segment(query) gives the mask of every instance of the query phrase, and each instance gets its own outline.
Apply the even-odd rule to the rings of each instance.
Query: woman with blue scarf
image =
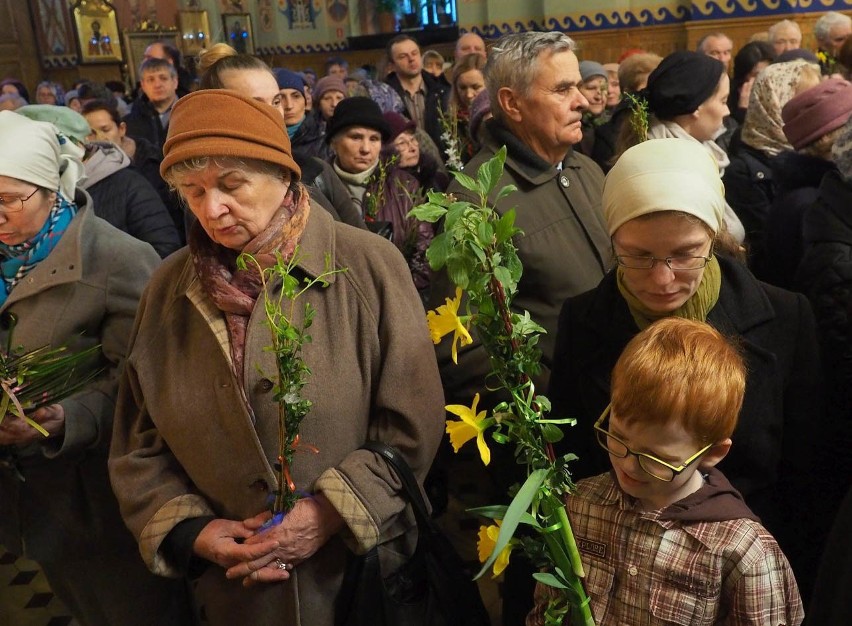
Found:
[[[134,239],[94,215],[90,196],[78,186],[84,175],[81,150],[49,123],[33,121],[14,112],[0,112],[0,143],[8,148],[0,153],[0,343],[3,349],[30,351],[45,346],[67,346],[71,353],[98,346],[97,377],[73,395],[28,414],[48,433],[46,437],[14,414],[5,415],[0,428],[0,541],[9,551],[39,562],[53,590],[80,623],[87,626],[167,624],[184,624],[184,595],[180,584],[149,575],[123,522],[108,480],[107,461],[119,372],[126,354],[126,345],[142,290],[159,259],[150,245]]]

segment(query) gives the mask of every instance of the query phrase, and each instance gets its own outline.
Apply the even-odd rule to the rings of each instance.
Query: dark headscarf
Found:
[[[647,98],[650,112],[662,120],[670,120],[676,116],[692,113],[714,93],[725,70],[724,63],[705,54],[691,51],[678,51],[667,56],[649,76],[647,88]]]

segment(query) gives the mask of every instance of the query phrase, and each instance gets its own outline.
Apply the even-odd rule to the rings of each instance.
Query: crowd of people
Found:
[[[800,26],[784,19],[739,48],[721,31],[704,36],[695,49],[666,55],[633,48],[616,59],[588,59],[560,32],[511,34],[488,44],[474,32],[460,36],[450,63],[406,33],[389,40],[384,56],[385,75],[330,57],[321,76],[305,68],[271,67],[260,59],[219,43],[202,53],[193,78],[169,44],[151,44],[139,69],[138,95],[129,101],[121,84],[39,82],[32,105],[25,85],[12,77],[0,82],[0,140],[18,148],[0,157],[0,334],[5,345],[31,350],[45,345],[99,346],[92,379],[80,392],[31,413],[47,438],[10,412],[0,424],[0,545],[39,562],[53,589],[81,624],[335,624],[334,602],[350,558],[378,546],[384,568],[402,564],[416,543],[416,528],[393,471],[362,444],[375,439],[398,447],[441,515],[454,460],[442,438],[445,404],[469,404],[477,392],[486,411],[502,399],[486,390],[489,356],[477,338],[458,349],[431,343],[424,314],[456,293],[452,277],[429,267],[427,249],[441,228],[408,214],[434,190],[477,201],[453,172],[472,175],[505,146],[507,160],[491,201],[500,215],[515,209],[515,244],[524,269],[512,307],[543,327],[537,389],[548,390],[553,415],[578,420],[563,444],[580,458],[571,467],[578,489],[565,502],[581,548],[593,613],[598,624],[845,624],[852,618],[844,587],[850,576],[848,536],[852,438],[852,18],[830,11],[815,23],[816,50],[803,49]],[[280,472],[277,366],[269,345],[265,294],[285,288],[263,272],[277,261],[300,280],[326,283],[303,293],[312,338],[301,346],[311,412],[301,425],[291,479],[303,495],[282,521],[269,527],[268,499]],[[512,556],[503,591],[503,624],[544,624],[550,593],[533,580],[534,563]],[[481,494],[502,496],[519,476],[511,451],[496,452]]]

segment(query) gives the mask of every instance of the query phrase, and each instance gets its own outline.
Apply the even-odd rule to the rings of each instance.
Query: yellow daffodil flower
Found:
[[[427,321],[432,341],[436,345],[440,342],[442,337],[453,332],[452,356],[453,362],[457,364],[457,346],[460,339],[462,346],[472,344],[472,337],[458,315],[458,311],[461,301],[462,290],[456,287],[455,298],[446,298],[446,304],[439,306],[436,310],[427,312]]]
[[[447,420],[446,429],[455,452],[459,450],[463,445],[475,437],[483,464],[487,466],[490,462],[491,454],[484,437],[486,428],[493,423],[493,419],[485,419],[486,411],[476,412],[480,396],[476,393],[471,408],[464,405],[448,405],[444,408],[449,412],[460,417],[462,421]]]
[[[487,526],[480,526],[477,545],[478,551],[478,555],[480,563],[485,563],[492,553],[495,548],[500,529],[501,520],[495,520],[495,524]],[[509,562],[511,552],[514,546],[514,540],[510,540],[500,553],[494,562],[492,569],[494,578],[498,577],[505,569]]]

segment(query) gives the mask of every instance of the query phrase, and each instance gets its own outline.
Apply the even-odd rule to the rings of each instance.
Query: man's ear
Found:
[[[726,457],[731,448],[732,442],[731,438],[727,438],[713,445],[702,457],[699,462],[699,467],[706,469],[713,467]]]
[[[521,123],[523,117],[519,107],[519,101],[514,91],[508,87],[500,87],[497,93],[497,99],[500,106],[507,118],[517,123]]]

